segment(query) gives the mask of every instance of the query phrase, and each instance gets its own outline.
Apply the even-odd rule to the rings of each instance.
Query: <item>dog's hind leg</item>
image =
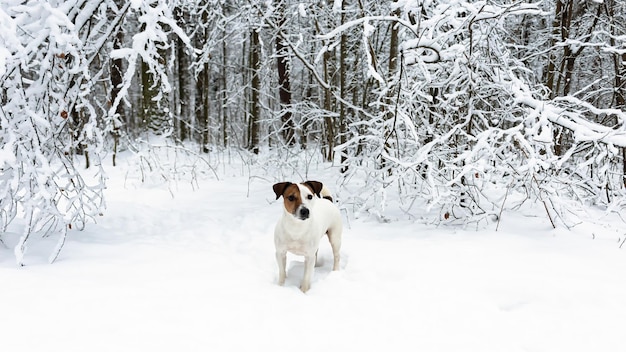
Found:
[[[284,284],[286,277],[286,256],[287,256],[285,251],[277,251],[276,254],[276,258],[278,266],[279,273],[278,284],[282,286]]]
[[[334,258],[333,267],[333,271],[336,271],[340,269],[340,260],[341,238],[341,230],[335,232],[327,231],[328,238],[333,252],[333,260]]]

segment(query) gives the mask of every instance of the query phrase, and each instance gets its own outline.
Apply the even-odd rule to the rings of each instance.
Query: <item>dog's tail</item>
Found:
[[[324,185],[323,186],[320,192],[321,197],[330,201],[333,202],[332,194],[331,193],[329,189]]]

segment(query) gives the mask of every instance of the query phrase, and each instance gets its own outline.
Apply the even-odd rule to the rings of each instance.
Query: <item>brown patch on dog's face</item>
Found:
[[[297,184],[289,184],[285,189],[282,195],[284,200],[284,206],[286,210],[290,213],[295,215],[297,210],[302,203],[301,193],[299,188]]]

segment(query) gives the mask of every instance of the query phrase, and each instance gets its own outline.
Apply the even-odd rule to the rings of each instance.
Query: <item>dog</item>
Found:
[[[287,252],[304,257],[304,273],[299,290],[306,293],[310,289],[311,279],[316,261],[321,238],[327,234],[334,256],[333,271],[339,270],[342,229],[342,224],[340,211],[333,201],[330,192],[320,181],[307,181],[302,183],[281,182],[273,185],[273,190],[276,195],[276,200],[283,196],[283,213],[275,227],[274,237],[279,276],[278,284],[283,286],[286,278],[286,260]]]

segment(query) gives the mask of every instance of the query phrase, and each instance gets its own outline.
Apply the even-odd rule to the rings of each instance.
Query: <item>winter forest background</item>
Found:
[[[580,207],[594,206],[619,215],[626,206],[626,0],[577,1],[331,0],[292,1],[288,0],[52,0],[46,1],[0,0],[0,234],[17,218],[26,223],[15,253],[19,261],[32,234],[60,234],[59,251],[69,229],[80,229],[104,211],[105,158],[115,167],[118,154],[127,151],[138,154],[140,173],[156,172],[165,179],[202,174],[219,177],[219,165],[236,158],[269,179],[304,170],[312,160],[333,163],[340,174],[336,189],[343,203],[384,220],[389,198],[400,199],[398,206],[407,216],[445,223],[478,223],[495,220],[503,209],[515,209],[530,204],[544,208],[549,221],[569,226],[574,221],[567,216]]]

